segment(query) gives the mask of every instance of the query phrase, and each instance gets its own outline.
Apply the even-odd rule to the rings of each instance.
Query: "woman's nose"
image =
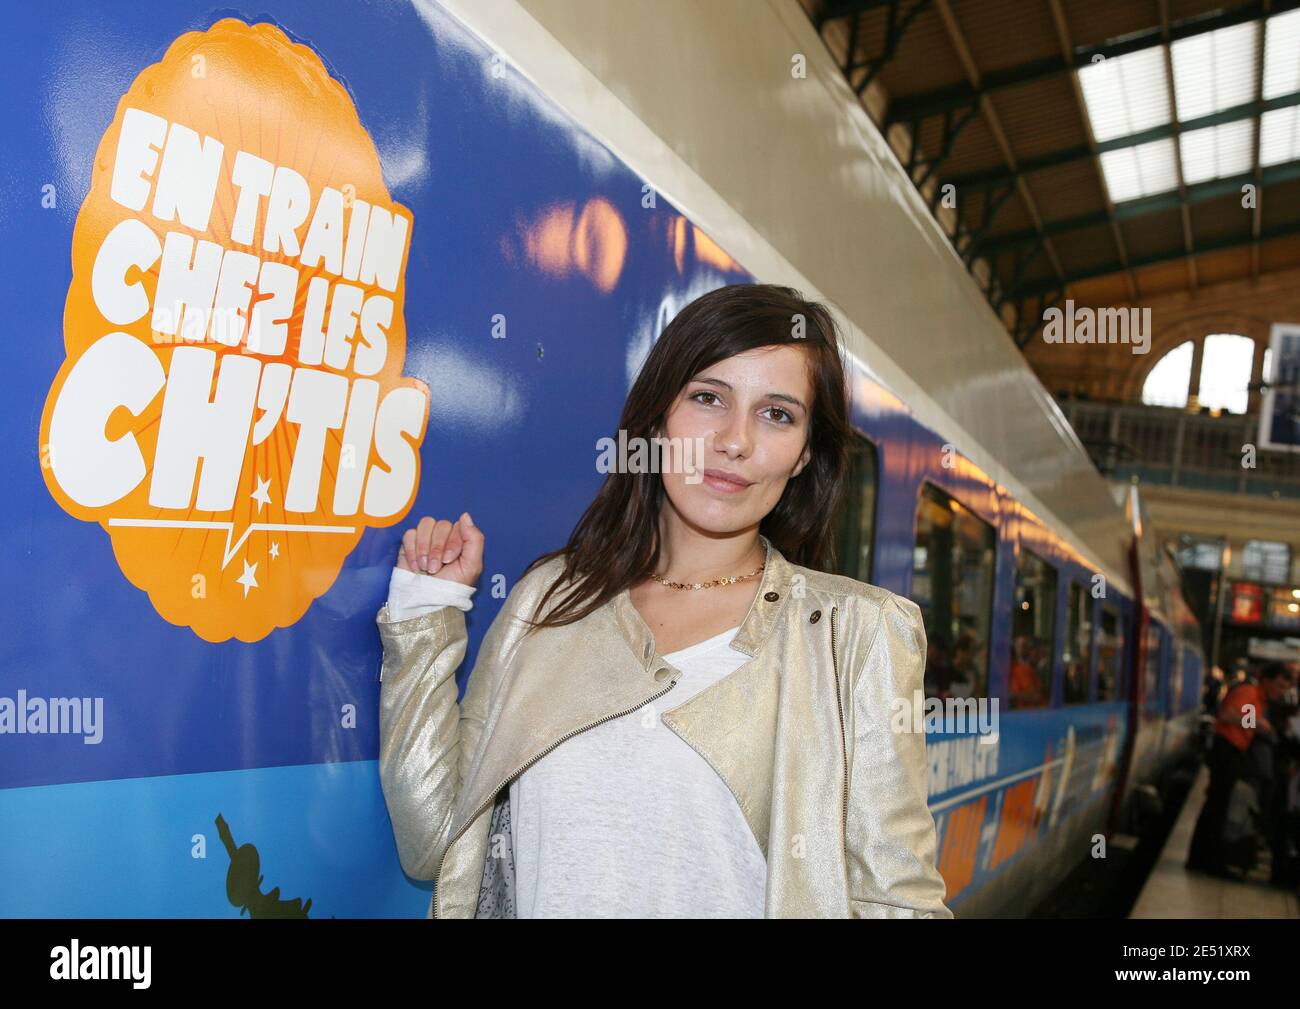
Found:
[[[730,456],[745,455],[749,453],[751,438],[747,419],[742,418],[731,421],[715,432],[714,445],[715,450],[725,453]]]

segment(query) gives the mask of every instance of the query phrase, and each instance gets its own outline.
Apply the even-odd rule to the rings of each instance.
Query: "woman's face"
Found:
[[[802,348],[781,345],[753,349],[714,364],[690,379],[667,413],[663,435],[675,444],[691,445],[690,472],[677,452],[665,456],[664,482],[669,512],[696,529],[720,535],[755,526],[776,506],[788,481],[803,469],[812,454],[808,444],[813,402],[806,353]]]

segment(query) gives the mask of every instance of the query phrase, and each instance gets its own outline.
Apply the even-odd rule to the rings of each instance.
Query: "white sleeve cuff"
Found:
[[[423,615],[448,604],[467,612],[472,608],[471,598],[476,588],[446,579],[393,567],[387,604],[389,620],[400,621]]]

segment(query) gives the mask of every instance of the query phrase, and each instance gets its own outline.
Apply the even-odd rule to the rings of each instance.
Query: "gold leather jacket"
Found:
[[[767,860],[765,917],[954,917],[944,903],[945,883],[935,867],[936,829],[928,804],[925,736],[893,713],[896,697],[911,705],[922,690],[927,639],[917,604],[877,586],[792,564],[763,536],[768,558],[759,589],[732,645],[753,658],[687,702],[662,712],[662,722],[702,755],[731,789]],[[376,616],[383,647],[380,712],[380,776],[402,867],[410,877],[436,882],[427,917],[515,917],[507,787],[524,770],[570,737],[670,693],[681,672],[658,655],[652,634],[625,591],[579,622],[525,636],[523,621],[562,566],[557,557],[518,581],[487,632],[459,707],[455,675],[468,647],[464,613],[453,606],[394,623],[383,607]]]

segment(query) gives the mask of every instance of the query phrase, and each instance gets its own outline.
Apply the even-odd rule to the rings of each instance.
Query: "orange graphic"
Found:
[[[125,578],[145,592],[160,616],[210,641],[255,641],[298,620],[331,586],[365,529],[398,523],[414,502],[429,406],[427,386],[402,374],[405,352],[404,277],[414,217],[388,195],[377,152],[348,95],[310,48],[292,42],[276,27],[227,19],[176,39],[160,62],[142,70],[122,99],[95,155],[90,189],[77,217],[72,243],[72,276],[64,314],[65,359],[49,391],[41,421],[41,464],[49,491],[67,513],[105,528]]]
[[[1036,824],[1034,801],[1039,780],[1036,775],[1007,789],[1003,799],[996,838],[989,864],[990,869],[996,868],[1016,855],[1023,847],[1031,826]]]
[[[948,815],[948,820],[941,844],[938,868],[946,883],[946,899],[952,899],[962,892],[972,881],[975,871],[975,862],[981,830],[985,815],[988,796],[983,797],[952,810]]]

